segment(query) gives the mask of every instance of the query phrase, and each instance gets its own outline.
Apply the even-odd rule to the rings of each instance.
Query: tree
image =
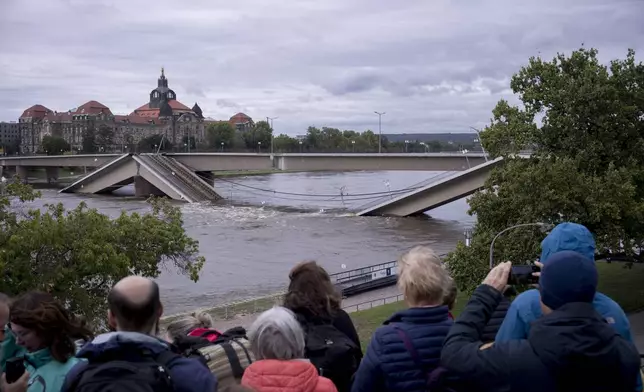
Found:
[[[95,143],[99,150],[99,151],[106,152],[114,150],[114,138],[115,134],[114,129],[110,126],[106,124],[100,125],[96,134]]]
[[[260,146],[265,150],[270,147],[272,136],[273,131],[270,125],[267,121],[257,121],[250,132],[244,132],[242,135],[246,148],[250,150],[254,150],[260,148]]]
[[[274,151],[281,153],[294,153],[299,152],[299,141],[296,139],[284,134],[280,134],[279,136],[275,137],[273,141],[274,145]]]
[[[225,121],[219,121],[221,122],[211,123],[206,130],[206,136],[208,143],[209,148],[218,150],[222,148],[222,142],[225,149],[230,149],[234,146],[235,142],[235,129],[229,122]]]
[[[635,52],[629,51],[625,60],[613,60],[608,68],[598,62],[596,50],[579,49],[568,57],[560,54],[550,61],[534,58],[511,79],[511,88],[522,102],[522,106],[515,106],[502,99],[493,111],[492,123],[481,133],[483,145],[491,155],[504,158],[504,165],[494,170],[484,188],[470,199],[470,213],[477,216],[471,247],[466,247],[461,243],[445,260],[462,290],[470,290],[480,283],[487,271],[489,244],[495,234],[512,225],[533,222],[559,223],[563,221],[574,221],[585,225],[595,234],[598,250],[603,253],[609,251],[632,255],[644,242],[644,157],[641,153],[644,141],[644,64],[635,62]],[[524,263],[538,256],[543,233],[534,228],[509,230],[495,243],[495,259]],[[532,157],[525,159],[514,155],[523,150],[533,150]]]
[[[57,136],[52,136],[48,135],[44,136],[41,142],[42,150],[48,155],[61,155],[66,151],[70,151],[70,145],[66,140],[61,137]]]
[[[118,218],[113,219],[82,203],[72,210],[66,210],[61,203],[48,206],[44,211],[30,210],[23,215],[10,206],[10,201],[16,197],[22,202],[30,201],[39,196],[28,186],[16,181],[7,185],[5,194],[0,199],[0,275],[0,291],[14,295],[30,290],[42,290],[51,293],[76,313],[82,315],[99,328],[105,315],[106,297],[113,284],[130,273],[156,278],[163,268],[171,267],[197,281],[205,260],[198,253],[198,242],[187,236],[182,225],[181,210],[162,199],[149,199],[151,212],[144,214],[122,212]]]
[[[172,151],[172,143],[166,138],[161,134],[157,134],[145,138],[138,142],[138,152],[148,152],[167,151]]]
[[[96,128],[88,126],[83,132],[82,145],[82,149],[83,153],[91,154],[97,152],[98,148],[96,142]]]

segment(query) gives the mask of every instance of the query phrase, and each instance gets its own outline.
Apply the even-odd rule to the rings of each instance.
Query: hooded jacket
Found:
[[[444,346],[441,359],[443,366],[470,386],[473,390],[503,392],[508,391],[535,392],[539,391],[574,392],[632,392],[636,385],[636,376],[639,372],[640,360],[636,347],[616,333],[588,303],[570,303],[535,321],[527,339],[496,342],[491,347],[481,350],[480,332],[501,299],[501,294],[489,286],[483,285],[476,289],[469,303],[449,333]]]
[[[413,391],[422,391],[427,389],[428,374],[439,366],[441,351],[445,337],[454,321],[448,317],[448,306],[438,306],[440,307],[411,308],[396,313],[374,332],[366,353],[355,375],[351,392],[396,391],[402,392]],[[417,355],[417,359],[423,367],[418,366],[397,329],[402,330],[408,339]]]
[[[242,378],[241,384],[251,388],[258,392],[337,392],[336,387],[330,379],[320,376],[314,366],[308,360],[277,360],[268,359],[256,361],[246,369]]]
[[[131,357],[122,359],[134,362],[139,361],[141,357],[135,354],[147,350],[155,354],[169,350],[168,344],[155,337],[140,333],[132,332],[110,332],[96,337],[92,342],[88,343],[78,352],[77,357],[86,359],[90,361],[111,352],[118,355],[124,355],[121,353],[130,353]],[[168,363],[168,371],[173,380],[175,392],[192,392],[217,391],[217,380],[207,367],[197,360],[177,356]],[[66,391],[68,386],[83,370],[87,365],[86,361],[76,366],[69,372],[65,381],[65,387],[62,392]]]
[[[81,360],[73,357],[69,359],[64,363],[58,361],[53,358],[49,349],[47,348],[34,352],[29,353],[23,348],[17,345],[13,334],[7,327],[5,330],[5,338],[1,344],[0,357],[0,366],[3,373],[5,369],[6,360],[17,357],[23,357],[26,371],[30,374],[27,392],[43,392],[60,391],[63,385],[66,376],[71,369],[78,364]]]

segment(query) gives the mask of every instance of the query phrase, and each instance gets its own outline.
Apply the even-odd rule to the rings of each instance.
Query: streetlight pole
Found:
[[[545,231],[549,230],[554,226],[551,224],[540,222],[534,222],[536,223],[531,223],[519,224],[509,227],[499,232],[493,239],[490,246],[489,255],[489,266],[491,270],[494,264],[493,255],[495,241],[503,234],[508,231],[512,230],[516,228],[534,226],[541,227]]]
[[[273,154],[273,142],[274,136],[273,121],[274,119],[278,119],[280,117],[265,117],[267,118],[267,122],[269,125],[271,129],[271,141],[270,152],[272,156]]]
[[[379,144],[378,153],[381,153],[382,141],[381,125],[381,121],[382,115],[386,114],[386,112],[381,112],[383,113],[376,111],[373,112],[379,116]]]
[[[470,129],[474,130],[477,134],[479,142],[479,143],[484,154],[484,158],[486,162],[488,161],[488,157],[486,152],[483,146],[481,137],[480,132],[479,130],[475,128],[470,126]]]

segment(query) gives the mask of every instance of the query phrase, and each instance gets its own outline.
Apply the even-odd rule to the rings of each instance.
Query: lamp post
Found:
[[[222,142],[221,143],[221,150],[222,154],[224,150],[224,144],[226,143]]]
[[[551,224],[540,222],[531,223],[519,224],[509,227],[503,230],[496,234],[492,241],[490,246],[489,257],[489,266],[491,270],[494,264],[493,255],[495,241],[503,234],[508,231],[518,228],[524,227],[535,226],[541,227],[544,232],[548,230],[552,229],[553,225]]]
[[[300,139],[299,143],[300,151],[300,155],[303,151],[303,143]]]
[[[461,153],[465,155],[463,156],[465,156],[468,167],[468,169],[472,167],[471,166],[469,162],[469,157],[468,159],[467,153],[468,153],[470,152],[466,149],[462,149]]]
[[[355,140],[351,140],[352,148],[352,152],[355,153]]]
[[[381,125],[381,121],[382,115],[386,114],[386,112],[381,112],[375,111],[373,112],[379,116],[379,144],[378,153],[381,153],[382,141]]]
[[[267,124],[268,122],[271,130],[271,141],[270,150],[271,156],[273,153],[273,142],[274,136],[273,121],[274,119],[278,119],[280,117],[267,117]]]
[[[258,141],[258,153],[261,153],[261,141]]]
[[[470,129],[474,130],[477,134],[479,143],[483,152],[485,161],[487,162],[488,160],[487,152],[485,150],[482,144],[480,132],[479,130],[473,127],[470,127]]]
[[[405,153],[409,152],[408,151],[409,140],[406,140],[404,141],[405,145]]]

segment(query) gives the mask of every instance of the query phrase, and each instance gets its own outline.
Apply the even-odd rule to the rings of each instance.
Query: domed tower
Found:
[[[197,118],[202,119],[204,118],[203,115],[202,111],[198,104],[196,102],[192,108],[192,111],[196,114]]]
[[[176,100],[176,95],[174,91],[168,88],[168,81],[164,74],[164,68],[161,68],[161,74],[158,80],[158,87],[151,91],[150,95],[150,99],[149,108],[161,108],[162,104],[170,100]]]
[[[173,111],[168,101],[163,101],[161,104],[159,112],[159,117],[170,117],[173,115]]]

